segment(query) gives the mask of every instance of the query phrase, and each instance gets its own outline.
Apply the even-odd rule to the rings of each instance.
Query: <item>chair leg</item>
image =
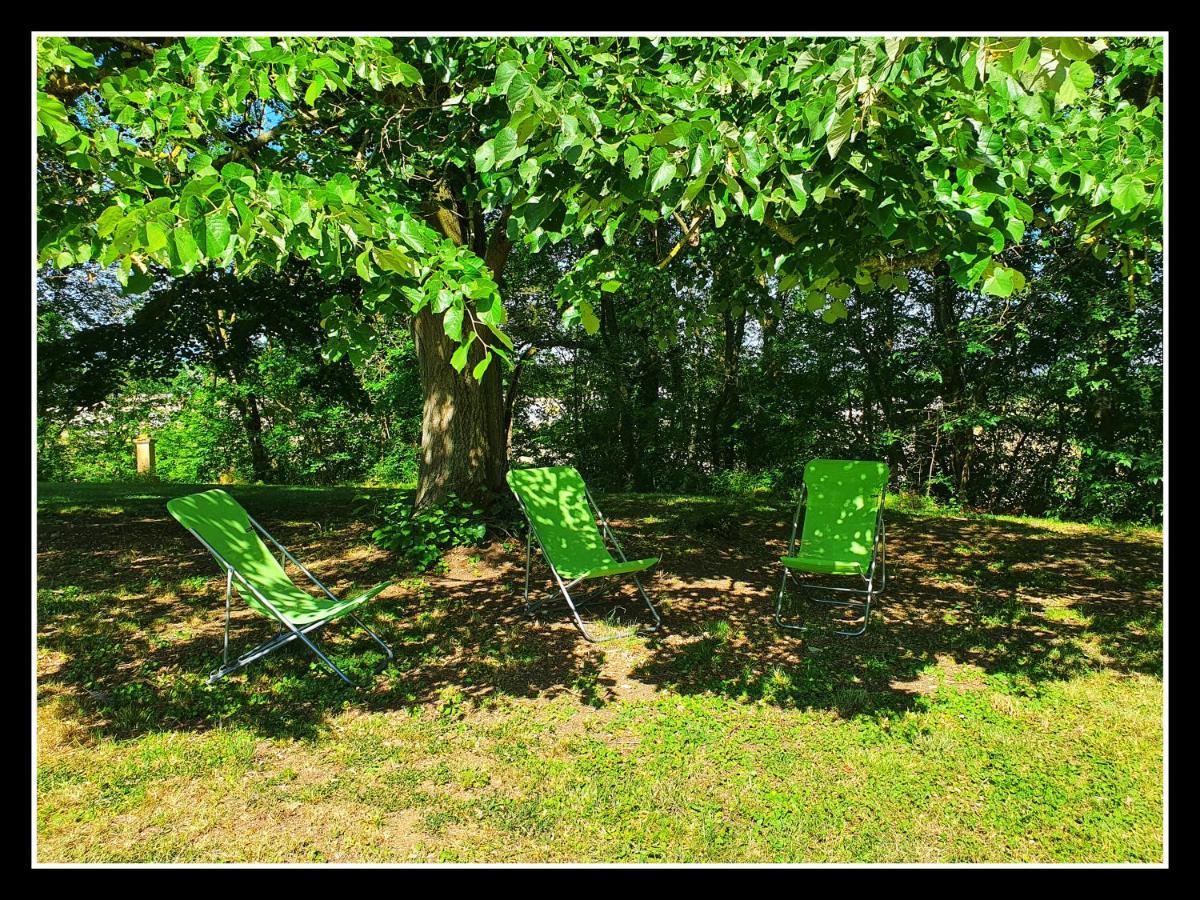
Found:
[[[587,641],[594,643],[600,642],[589,633],[566,587],[560,583],[560,587],[568,605],[571,614],[576,625]]]
[[[283,632],[241,655],[231,665],[228,661],[228,656],[226,651],[224,664],[210,674],[206,684],[212,684],[224,677],[258,659],[280,646],[290,642],[298,636],[293,632]]]
[[[662,624],[661,618],[636,574],[632,576],[639,593],[654,618],[654,626],[644,628],[640,626],[605,638],[597,638],[589,632],[578,610],[588,603],[602,598],[589,595],[583,603],[578,603],[571,597],[568,586],[562,580],[554,568],[550,566],[552,576],[566,601],[567,607],[576,626],[587,641],[593,643],[601,643],[641,633],[652,633],[658,631]],[[531,529],[527,534],[524,598],[524,608],[527,615],[534,616],[544,608],[545,602],[530,603],[529,597],[531,578],[531,549],[532,534]]]
[[[300,638],[332,672],[348,685],[357,686],[344,672],[323,653],[313,640],[308,637],[308,633],[320,628],[328,622],[320,621],[301,629],[285,623],[285,629],[275,636],[240,656],[231,665],[227,661],[227,653],[225,664],[210,674],[206,684],[210,685],[278,648]],[[355,615],[351,615],[356,622],[386,650],[389,659],[394,658],[391,649]]]
[[[627,637],[642,633],[653,633],[661,627],[661,619],[635,575],[634,579],[643,598],[649,607],[655,620],[654,626],[647,628],[640,626],[603,638],[595,637],[588,631],[566,586],[559,582],[560,588],[567,602],[570,611],[576,625],[586,640],[591,643],[602,643]]]
[[[776,603],[775,618],[777,625],[782,628],[793,631],[802,631],[806,630],[804,626],[783,622],[782,613],[783,604],[786,593],[786,585],[790,574],[785,566],[784,568]]]
[[[387,655],[388,662],[394,660],[394,653],[388,644],[387,644],[355,614],[351,613],[350,618],[354,621],[371,637],[381,646]]]
[[[653,633],[658,631],[662,625],[662,621],[659,614],[635,573],[632,577],[640,595],[654,618],[655,623],[651,628],[640,629],[647,633]]]
[[[229,638],[229,630],[231,607],[231,602],[233,569],[228,567],[226,582],[226,604],[224,628],[223,661],[223,666],[228,666]]]
[[[820,598],[813,598],[812,602],[822,604],[862,610],[863,617],[861,626],[854,630],[837,630],[833,633],[844,636],[859,636],[866,632],[874,600],[881,590],[875,590],[871,582],[866,590],[852,592],[866,594],[866,600],[836,600]],[[787,623],[782,620],[783,601],[786,594],[786,586],[790,573],[785,569],[781,582],[777,601],[775,618],[778,625],[782,628],[793,631],[809,631],[808,626]],[[797,588],[812,591],[820,591],[822,587],[809,585],[797,579]],[[844,588],[835,590],[853,590]]]
[[[526,552],[525,580],[524,591],[524,606],[527,614],[532,616],[535,612],[535,608],[531,606],[529,598],[531,574],[531,549],[532,531],[531,528],[527,531]]]
[[[872,595],[868,593],[868,598],[865,603],[837,603],[837,605],[860,608],[863,610],[863,618],[861,626],[856,630],[839,630],[834,633],[845,636],[860,636],[865,632],[869,623],[870,615],[872,607]]]

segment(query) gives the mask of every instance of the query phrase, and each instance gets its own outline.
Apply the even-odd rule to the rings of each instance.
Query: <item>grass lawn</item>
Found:
[[[371,681],[379,648],[349,624],[331,624],[319,642],[366,690],[347,689],[295,643],[210,688],[204,680],[220,658],[224,582],[210,556],[165,512],[164,501],[195,486],[42,485],[37,499],[38,857],[40,861],[910,861],[1161,861],[1163,850],[1162,543],[1159,531],[1115,530],[1038,520],[938,516],[895,510],[888,515],[889,580],[882,608],[861,639],[833,635],[835,614],[823,606],[798,610],[812,628],[799,636],[779,632],[769,615],[792,510],[770,500],[621,495],[602,499],[629,556],[663,556],[650,588],[666,623],[660,635],[587,645],[564,616],[533,624],[522,615],[523,538],[452,552],[439,572],[399,580],[367,607],[366,621],[394,646],[397,660]],[[394,576],[391,557],[370,546],[355,489],[231,487],[244,506],[337,593]],[[239,651],[270,636],[271,625],[242,607],[230,638]]]

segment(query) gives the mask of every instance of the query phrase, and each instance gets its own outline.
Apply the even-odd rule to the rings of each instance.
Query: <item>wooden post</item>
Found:
[[[152,480],[156,479],[155,468],[155,440],[144,433],[135,439],[137,474]]]

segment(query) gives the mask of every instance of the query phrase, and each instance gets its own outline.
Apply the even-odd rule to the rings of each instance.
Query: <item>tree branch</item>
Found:
[[[504,401],[503,412],[503,431],[505,435],[506,447],[511,451],[512,420],[521,372],[524,363],[536,353],[538,348],[531,342],[522,349],[515,363]]]
[[[691,223],[687,225],[681,238],[664,258],[657,264],[656,268],[661,271],[678,255],[684,245],[690,243],[694,246],[698,241],[698,227],[708,212],[707,208],[696,215]]]
[[[889,259],[879,258],[861,263],[861,267],[871,272],[900,269],[931,269],[943,259],[940,251],[932,250]],[[778,221],[768,214],[764,219],[764,224],[790,244],[797,244],[800,240],[800,236],[788,226]]]
[[[116,44],[139,53],[147,57],[153,57],[158,50],[169,46],[177,40],[176,38],[166,38],[160,46],[156,47],[138,38],[122,37],[113,37],[111,38]]]
[[[507,224],[511,210],[511,206],[506,206],[493,228],[491,237],[488,242],[484,258],[494,279],[499,285],[501,278],[501,274],[512,246],[512,243],[507,234]]]

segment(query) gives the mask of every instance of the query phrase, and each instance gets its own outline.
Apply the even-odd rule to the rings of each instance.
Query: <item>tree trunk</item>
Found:
[[[736,317],[728,311],[723,313],[724,331],[724,342],[722,358],[721,387],[710,413],[710,460],[714,469],[733,467],[735,461],[733,427],[736,421],[739,402],[739,385],[740,365],[746,318],[745,309]]]
[[[252,393],[243,396],[236,382],[231,378],[234,383],[234,404],[243,423],[251,454],[254,481],[269,482],[271,479],[271,464],[262,439],[263,428],[261,414],[256,396]]]
[[[503,429],[503,405],[498,361],[489,366],[481,382],[471,376],[472,367],[483,357],[483,350],[476,344],[472,346],[463,373],[456,372],[450,365],[450,358],[458,345],[445,336],[441,315],[435,315],[426,307],[415,318],[413,330],[424,396],[419,475],[414,507],[419,508],[435,504],[451,493],[474,502],[486,501],[503,490],[506,461],[506,444]]]
[[[933,296],[934,329],[938,339],[937,365],[942,379],[942,391],[946,416],[957,420],[967,412],[968,403],[961,340],[959,333],[959,315],[956,305],[958,290],[948,271],[948,267],[943,263],[935,271],[936,283]],[[967,500],[970,486],[970,464],[974,451],[974,437],[970,428],[956,421],[948,436],[949,464],[955,492],[961,500]]]
[[[456,372],[449,363],[457,345],[444,334],[442,314],[433,314],[427,306],[414,318],[413,333],[424,395],[419,473],[414,509],[434,505],[450,494],[475,502],[485,502],[503,492],[508,457],[499,359],[493,361],[479,382],[470,373],[485,352],[478,342],[472,344],[463,373]],[[479,232],[483,226],[483,216],[476,210],[464,216],[451,188],[441,181],[433,189],[427,211],[428,223],[456,243],[485,249],[485,259],[499,284],[510,246],[505,235],[506,214],[494,226],[490,243]],[[473,304],[467,304],[468,317],[474,313]],[[474,235],[466,227],[468,223],[476,229]]]
[[[653,491],[656,487],[652,468],[647,465],[646,456],[657,448],[659,435],[659,393],[662,371],[662,361],[658,353],[652,351],[643,359],[641,375],[638,380],[636,396],[639,438],[638,443],[639,451],[633,465],[633,485],[635,490],[645,492]]]
[[[636,471],[639,466],[639,448],[632,409],[633,403],[629,382],[622,357],[623,345],[620,326],[610,294],[602,292],[600,302],[600,333],[604,350],[604,359],[613,384],[612,400],[616,404],[618,417],[618,438],[621,446],[623,463],[622,472],[626,486],[635,487]]]

